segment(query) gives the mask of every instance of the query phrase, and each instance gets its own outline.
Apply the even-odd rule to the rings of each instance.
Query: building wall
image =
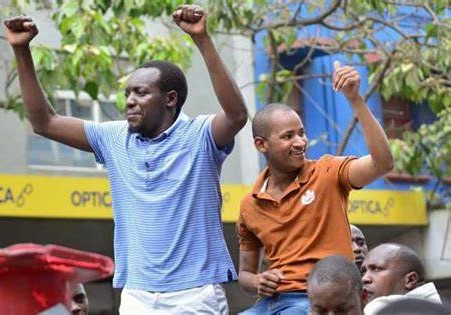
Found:
[[[434,209],[429,212],[429,225],[425,228],[417,228],[387,240],[385,242],[394,242],[403,244],[410,247],[420,254],[424,264],[427,279],[434,282],[438,289],[443,303],[451,309],[451,256],[448,254],[451,253],[451,210],[447,209]]]
[[[56,244],[107,255],[113,258],[113,222],[109,220],[55,219],[0,217],[0,248],[22,242],[32,242],[42,244]],[[0,189],[2,185],[2,174],[39,174],[46,175],[94,177],[106,177],[106,173],[100,169],[91,171],[59,168],[30,168],[27,164],[27,140],[31,129],[27,120],[20,120],[14,112],[0,110]],[[238,37],[217,36],[214,40],[219,52],[239,86],[245,86],[242,91],[250,112],[254,112],[254,87],[248,83],[253,81],[252,67],[253,63],[252,45],[249,40]],[[222,174],[222,184],[251,184],[259,172],[258,157],[256,152],[253,148],[249,123],[236,138],[234,150],[224,164]],[[218,112],[220,108],[211,84],[207,69],[199,53],[195,51],[192,61],[192,67],[186,72],[189,89],[188,98],[183,110],[191,116]],[[120,290],[113,290],[111,286],[111,278],[86,285],[91,307],[91,314],[116,314],[119,303]],[[51,12],[47,11],[29,12],[37,23],[40,32],[34,43],[58,47],[60,38],[51,21]],[[232,314],[251,304],[252,300],[241,293],[236,282],[226,285]],[[224,231],[235,265],[238,266],[238,245],[235,233],[234,223],[224,223]],[[5,41],[0,39],[0,74],[12,66],[12,51]],[[3,88],[6,77],[2,74],[0,78],[0,101],[4,100]],[[164,33],[164,29],[149,22],[147,26]]]

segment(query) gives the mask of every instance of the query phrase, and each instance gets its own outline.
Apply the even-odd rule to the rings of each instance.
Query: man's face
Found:
[[[368,253],[368,249],[365,238],[363,234],[360,229],[353,225],[351,225],[351,235],[354,257],[355,263],[360,270],[363,261]]]
[[[71,302],[71,308],[70,310],[72,315],[87,315],[88,313],[89,304],[88,303],[88,299],[86,293],[82,284],[74,283],[73,282],[70,286]]]
[[[166,98],[160,90],[157,84],[160,78],[160,71],[156,68],[139,68],[131,74],[128,84],[125,91],[126,101],[126,118],[128,122],[130,132],[139,133],[151,138],[156,136],[162,131],[163,122],[167,117],[168,110],[166,102]]]
[[[362,272],[362,279],[364,291],[367,295],[367,299],[365,302],[367,303],[377,297],[395,294],[405,294],[405,273],[400,262],[396,258],[394,254],[395,248],[390,245],[381,245],[370,251],[364,261],[361,268]]]
[[[262,145],[260,146],[256,144],[260,152],[264,153],[269,163],[275,168],[283,171],[290,172],[298,170],[303,166],[307,147],[307,139],[303,125],[299,116],[293,111],[280,111],[275,110],[269,118],[269,127],[267,138],[260,138]]]
[[[344,284],[338,283],[322,283],[320,284],[316,283],[309,285],[309,291],[308,293],[311,304],[311,315],[332,315],[336,314],[347,315],[362,315],[361,292],[352,288],[350,281]]]

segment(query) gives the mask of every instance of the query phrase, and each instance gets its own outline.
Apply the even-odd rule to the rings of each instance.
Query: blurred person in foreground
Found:
[[[317,262],[309,275],[307,283],[307,290],[311,306],[311,315],[320,315],[324,314],[331,315],[363,315],[362,296],[363,292],[360,272],[357,268],[354,262],[343,256],[336,255],[334,256],[329,256]]]
[[[122,289],[120,311],[121,315],[150,314],[161,312],[183,313],[188,311],[210,314],[226,314],[228,310],[227,300],[221,283],[236,280],[237,276],[224,239],[220,212],[222,202],[219,179],[223,163],[233,149],[235,136],[247,121],[247,111],[240,91],[220,58],[207,29],[207,13],[196,5],[183,5],[174,12],[173,19],[180,29],[189,34],[199,50],[206,64],[214,90],[222,110],[213,115],[200,115],[191,119],[181,111],[187,96],[187,82],[184,74],[177,66],[167,61],[155,60],[143,64],[131,73],[124,93],[126,97],[126,120],[98,123],[57,114],[45,96],[35,72],[29,43],[39,33],[36,24],[28,17],[17,17],[5,21],[5,33],[16,57],[19,81],[26,112],[35,132],[45,137],[94,154],[97,161],[106,166],[111,189],[115,228],[114,239],[115,271],[112,286]]]
[[[405,299],[393,301],[385,306],[375,313],[377,315],[450,315],[451,311],[446,309],[443,305],[432,302],[426,300],[415,298],[405,298]]]
[[[347,216],[348,198],[351,190],[362,188],[392,169],[393,159],[386,135],[359,93],[360,76],[353,67],[336,65],[332,80],[333,89],[345,95],[360,123],[369,154],[359,158],[351,156],[343,157],[325,155],[316,160],[307,160],[307,132],[301,119],[294,109],[286,105],[277,103],[269,104],[255,115],[252,125],[255,148],[264,155],[267,165],[256,181],[251,192],[241,201],[240,214],[237,224],[237,232],[240,242],[239,283],[246,292],[260,297],[257,303],[241,314],[278,314],[282,309],[287,314],[309,314],[309,302],[307,294],[307,277],[316,262],[325,257],[337,254],[346,256],[350,261],[354,260],[349,223]],[[269,263],[269,269],[265,271],[260,270],[263,254]]]
[[[89,310],[89,303],[87,295],[83,284],[79,283],[71,283],[70,286],[69,290],[71,297],[71,306],[70,311],[72,315],[87,315]]]

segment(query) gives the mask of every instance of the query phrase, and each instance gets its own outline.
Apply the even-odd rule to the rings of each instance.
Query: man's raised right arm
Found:
[[[58,115],[51,106],[43,91],[36,74],[29,45],[30,41],[38,34],[38,30],[34,22],[28,17],[21,16],[9,19],[4,22],[6,36],[8,41],[12,47],[16,58],[18,75],[20,87],[25,108],[29,120],[32,125],[34,132],[48,138],[59,142],[82,150],[91,152],[93,151],[87,139],[84,129],[84,121],[80,119]]]

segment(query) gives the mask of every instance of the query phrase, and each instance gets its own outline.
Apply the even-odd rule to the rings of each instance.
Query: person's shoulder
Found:
[[[250,191],[245,194],[244,195],[240,202],[241,206],[249,204],[254,202],[254,198],[253,194],[254,195],[252,191]]]
[[[85,121],[85,123],[89,123],[95,125],[97,125],[103,128],[120,128],[127,127],[128,125],[126,120],[111,120],[113,121],[97,122],[89,121]]]
[[[203,114],[192,117],[189,116],[183,113],[180,113],[181,117],[178,118],[176,122],[177,126],[177,129],[183,133],[185,133],[189,130],[195,130],[197,131],[201,129],[205,128],[212,119],[214,115],[211,115]]]
[[[257,196],[259,193],[267,177],[269,172],[268,168],[265,168],[259,175],[252,186],[249,187],[247,193],[246,192],[241,200],[240,205],[241,212],[248,212],[253,210],[254,209],[258,208],[257,202],[258,204],[258,198]]]
[[[381,296],[374,299],[367,304],[364,309],[364,314],[367,315],[373,315],[378,314],[379,311],[392,302],[402,299],[406,296],[403,295],[390,295],[386,296]]]
[[[328,154],[326,154],[322,156],[317,160],[318,163],[322,163],[334,161],[340,162],[345,160],[349,158],[349,156],[339,156]]]
[[[187,117],[187,122],[193,124],[203,124],[207,123],[214,118],[214,115],[212,114],[202,114],[192,117]]]
[[[126,134],[128,130],[128,125],[127,121],[123,120],[116,121],[99,122],[89,121],[84,122],[86,131],[91,134],[99,134],[104,136],[108,136],[117,135],[123,132]]]
[[[316,166],[322,167],[323,166],[328,166],[326,167],[335,166],[339,166],[352,160],[356,158],[352,156],[338,156],[327,154],[325,154],[315,161]]]

